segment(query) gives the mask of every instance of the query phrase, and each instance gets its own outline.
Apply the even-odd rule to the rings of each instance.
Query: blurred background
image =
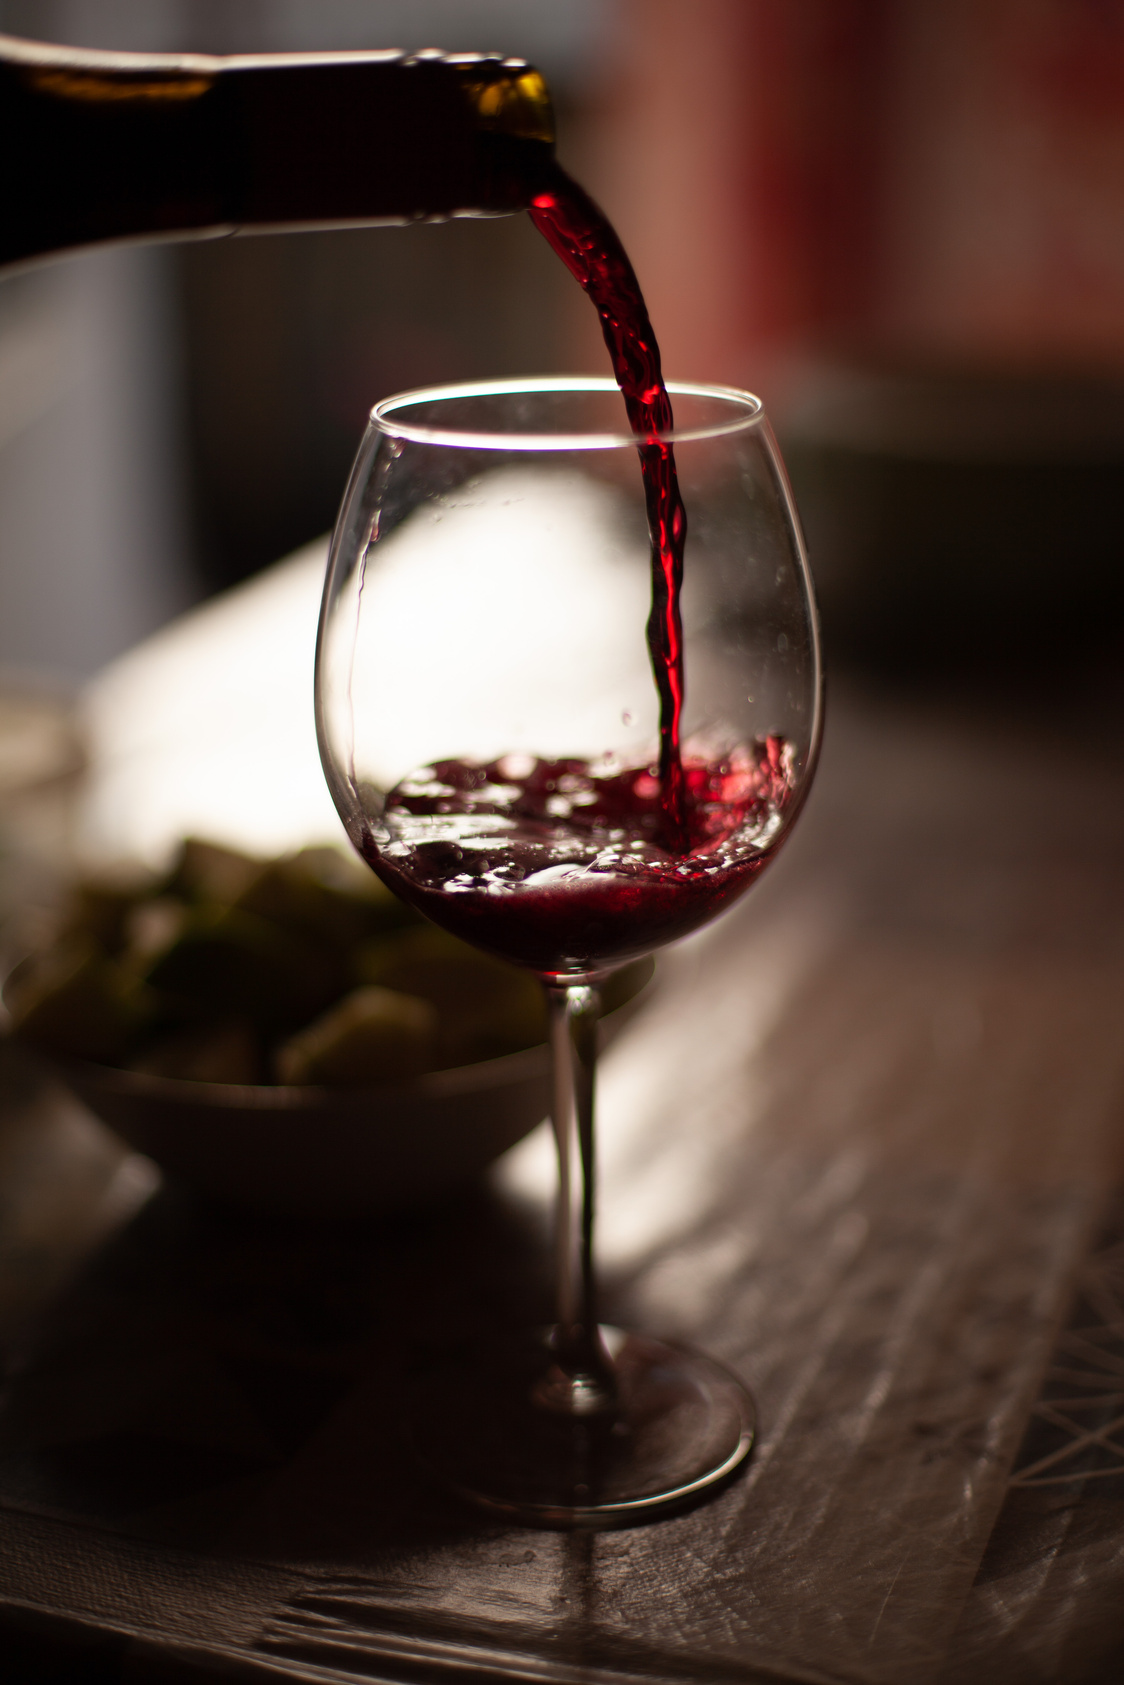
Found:
[[[561,160],[591,188],[620,230],[646,289],[669,375],[749,385],[765,396],[790,461],[822,591],[832,667],[896,682],[1039,696],[1115,680],[1124,602],[1124,0],[518,0],[0,0],[4,31],[80,45],[203,52],[426,45],[520,52],[544,69],[558,101]],[[386,392],[431,380],[607,367],[592,311],[524,218],[92,252],[0,282],[0,665],[74,686],[189,604],[247,576],[330,527],[367,408]]]

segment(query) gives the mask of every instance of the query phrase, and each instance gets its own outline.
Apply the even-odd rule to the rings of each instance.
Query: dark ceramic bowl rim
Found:
[[[368,1086],[344,1087],[217,1083],[145,1073],[35,1048],[25,1048],[65,1076],[69,1072],[119,1093],[142,1096],[172,1105],[206,1105],[249,1112],[315,1112],[329,1105],[334,1109],[367,1110],[374,1103],[450,1099],[484,1089],[518,1083],[548,1068],[550,1047],[544,1042],[498,1057],[425,1073],[420,1076]],[[24,954],[5,968],[0,990],[0,1036],[24,1047],[9,1031],[9,1011],[5,997],[11,981],[31,956]],[[625,1024],[648,991],[655,965],[635,993],[602,1020],[614,1032]]]
[[[206,1105],[255,1112],[283,1110],[287,1112],[316,1111],[329,1104],[334,1108],[370,1109],[371,1104],[415,1099],[445,1099],[522,1079],[546,1064],[549,1053],[545,1042],[509,1055],[372,1086],[340,1087],[217,1083],[149,1074],[58,1054],[35,1051],[63,1074],[71,1072],[118,1092],[140,1095],[171,1104]]]

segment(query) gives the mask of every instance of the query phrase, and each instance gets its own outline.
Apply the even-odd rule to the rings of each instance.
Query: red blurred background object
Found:
[[[207,0],[0,0],[4,28],[92,45],[227,52],[437,42],[451,49],[495,45],[538,62],[558,99],[561,160],[597,197],[622,236],[644,285],[669,376],[741,383],[762,394],[777,424],[810,536],[833,660],[902,672],[924,648],[931,674],[1000,667],[1034,678],[1064,641],[1071,669],[1118,663],[1124,595],[1118,560],[1124,538],[1124,0],[611,0],[381,0],[377,8],[336,0],[218,9]],[[607,368],[594,313],[524,218],[95,254],[0,288],[0,660],[90,671],[188,600],[249,574],[330,526],[365,411],[387,392],[433,381]],[[58,496],[52,464],[68,461],[73,496]],[[67,634],[56,603],[79,604]]]
[[[650,296],[669,369],[763,385],[809,354],[968,362],[992,367],[1114,371],[1124,368],[1124,9],[1119,0],[955,0],[937,8],[896,0],[704,0],[623,0],[616,56],[605,67],[580,167],[617,221]]]

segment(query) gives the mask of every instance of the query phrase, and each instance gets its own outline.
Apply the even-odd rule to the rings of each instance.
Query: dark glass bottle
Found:
[[[89,52],[0,37],[0,266],[104,240],[217,234],[255,228],[353,225],[511,212],[526,208],[554,139],[550,98],[542,77],[523,61],[476,54],[371,52],[218,58]]]

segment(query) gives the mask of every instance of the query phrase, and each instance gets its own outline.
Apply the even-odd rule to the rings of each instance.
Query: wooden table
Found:
[[[613,1318],[703,1345],[741,1373],[758,1397],[762,1434],[747,1472],[708,1505],[642,1529],[571,1536],[503,1527],[429,1491],[402,1451],[398,1403],[404,1378],[452,1346],[547,1309],[541,1146],[534,1138],[455,1206],[369,1227],[305,1226],[210,1209],[157,1179],[39,1074],[7,1055],[0,1106],[0,1332],[10,1362],[0,1424],[0,1656],[66,1655],[100,1679],[161,1680],[215,1673],[246,1679],[610,1682],[846,1681],[858,1685],[1118,1679],[1124,1667],[1119,1571],[1124,1555],[1124,1229],[1116,1206],[1124,1060],[1124,775],[1060,739],[987,733],[855,697],[835,702],[818,789],[788,850],[741,910],[665,959],[658,993],[607,1057],[601,1091],[605,1294]]]

